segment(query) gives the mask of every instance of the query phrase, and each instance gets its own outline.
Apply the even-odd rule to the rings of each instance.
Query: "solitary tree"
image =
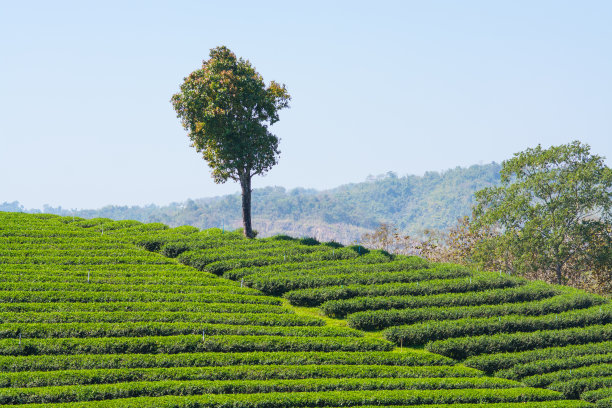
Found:
[[[475,226],[498,227],[499,234],[485,242],[484,249],[502,254],[509,262],[508,266],[518,273],[551,280],[559,284],[571,279],[581,278],[577,275],[594,267],[609,268],[612,253],[606,242],[610,242],[610,223],[612,219],[612,170],[606,166],[602,157],[590,153],[590,147],[577,141],[568,144],[544,149],[540,146],[519,153],[502,164],[501,177],[501,186],[484,189],[476,193]]]
[[[188,134],[194,148],[201,154],[211,168],[213,178],[216,183],[224,183],[229,179],[239,182],[242,190],[242,204],[244,235],[250,238],[254,236],[251,224],[251,178],[256,175],[263,175],[277,163],[280,153],[278,147],[280,139],[268,131],[268,127],[279,120],[278,111],[289,106],[290,96],[284,86],[272,81],[267,87],[258,71],[253,68],[248,60],[238,59],[227,47],[221,46],[210,50],[210,60],[203,61],[202,68],[195,71],[185,78],[178,93],[173,95],[171,101],[176,112]]]

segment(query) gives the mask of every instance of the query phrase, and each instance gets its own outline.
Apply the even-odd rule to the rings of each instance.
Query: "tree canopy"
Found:
[[[595,269],[609,269],[611,257],[609,245],[601,244],[610,241],[610,223],[612,219],[612,170],[606,166],[602,157],[591,153],[588,145],[575,141],[568,144],[544,149],[539,145],[516,154],[510,159],[502,163],[501,186],[482,189],[476,193],[477,204],[474,215],[476,228],[496,226],[499,234],[483,243],[480,254],[505,259],[507,268],[520,274],[547,278],[558,283],[565,283]]]
[[[252,67],[249,61],[238,58],[227,47],[221,46],[210,50],[210,59],[203,61],[202,68],[194,71],[184,79],[179,92],[173,95],[171,101],[176,112],[188,134],[194,148],[201,154],[211,168],[214,181],[222,184],[229,179],[240,182],[243,199],[243,212],[244,234],[249,237],[253,236],[251,225],[251,178],[255,175],[261,175],[270,170],[278,161],[280,153],[278,147],[280,139],[269,131],[268,127],[279,120],[278,112],[282,109],[288,107],[290,96],[284,86],[273,81],[266,87],[261,75]]]

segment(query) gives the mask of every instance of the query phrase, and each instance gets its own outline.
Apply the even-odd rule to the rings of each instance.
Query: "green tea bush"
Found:
[[[595,378],[589,377],[591,378],[578,378],[564,381],[554,382],[547,387],[550,389],[555,390],[563,393],[566,398],[576,399],[580,397],[582,393],[607,388],[612,388],[612,377],[599,377]]]
[[[379,296],[419,296],[418,301],[422,305],[435,306],[441,304],[436,302],[440,300],[429,295],[453,293],[462,293],[497,288],[503,288],[522,285],[526,282],[521,279],[506,277],[499,277],[492,279],[470,279],[470,272],[462,269],[457,270],[432,272],[428,275],[433,279],[425,282],[401,282],[401,279],[414,279],[415,275],[408,272],[404,275],[393,276],[397,274],[389,273],[379,278],[372,278],[372,280],[393,280],[389,283],[366,283],[371,278],[366,275],[364,283],[342,286],[333,286],[296,290],[285,293],[284,297],[297,306],[317,306],[331,300],[348,299],[356,297]],[[427,300],[431,296],[431,301]]]
[[[568,360],[572,358],[582,357],[587,358],[588,356],[600,354],[612,354],[612,341],[603,341],[576,345],[569,345],[555,346],[542,349],[537,349],[513,353],[506,352],[502,353],[487,355],[474,356],[467,359],[464,364],[470,367],[476,368],[488,373],[511,368],[518,365],[534,363],[540,361],[544,362],[553,359]]]
[[[196,352],[167,354],[163,353],[149,354],[104,354],[0,356],[0,372],[20,372],[29,371],[33,372],[59,370],[108,369],[162,368],[177,367],[205,367],[248,366],[255,372],[258,367],[272,365],[294,365],[298,366],[315,365],[364,365],[387,366],[447,366],[454,365],[455,361],[440,355],[429,353],[406,352],[402,353],[383,351],[356,351],[352,352],[342,351],[314,352],[308,351],[267,351],[263,352]],[[474,369],[466,368],[467,372],[465,376],[473,376]]]
[[[365,311],[352,314],[347,317],[350,326],[362,330],[378,330],[393,326],[436,320],[440,321],[464,319],[474,319],[515,314],[525,316],[536,316],[544,314],[559,313],[566,311],[586,308],[603,302],[603,298],[583,293],[571,293],[548,297],[556,292],[534,290],[528,285],[515,288],[492,290],[485,296],[490,303],[474,306],[418,307],[418,300],[414,298],[405,298],[416,308],[408,309],[400,309]],[[460,302],[472,302],[477,303],[480,292],[474,292],[455,297],[460,298]],[[325,310],[328,303],[324,303],[321,307]],[[434,296],[429,296],[427,301],[431,301]],[[516,301],[519,303],[502,303]],[[438,300],[443,299],[441,295]]]
[[[560,383],[571,380],[586,379],[593,377],[601,378],[604,377],[612,377],[612,364],[599,364],[595,365],[587,366],[577,368],[562,370],[541,375],[535,375],[521,379],[522,381],[530,386],[539,387],[546,387],[553,383]]]
[[[544,377],[548,373],[553,373],[557,371],[562,372],[570,371],[574,369],[582,368],[587,369],[593,365],[612,363],[612,353],[605,354],[597,354],[577,356],[573,356],[564,358],[548,359],[534,361],[516,365],[512,367],[495,372],[495,376],[517,380],[527,377]]]
[[[222,303],[195,301],[163,301],[149,302],[127,301],[89,303],[77,302],[8,303],[0,303],[0,322],[3,318],[24,321],[28,320],[33,313],[51,314],[51,319],[55,318],[53,314],[60,314],[65,317],[69,313],[87,313],[92,314],[126,312],[164,312],[171,313],[175,312],[200,313],[204,314],[209,313],[231,313],[252,314],[261,313],[290,314],[294,311],[280,305],[280,301],[272,304],[242,303]],[[26,313],[25,317],[20,317],[14,313]],[[138,313],[145,318],[146,313]]]
[[[545,348],[549,347],[585,344],[595,342],[602,342],[612,340],[612,325],[597,325],[580,328],[575,328],[560,330],[550,330],[527,333],[498,334],[489,336],[481,336],[446,339],[428,343],[426,349],[452,358],[462,360],[471,356],[504,352],[513,352]]]
[[[424,281],[441,277],[461,275],[464,272],[460,272],[441,270],[417,270],[413,271],[387,272],[382,271],[378,272],[361,272],[345,273],[334,275],[320,274],[314,273],[306,275],[296,276],[285,276],[251,275],[244,278],[248,286],[260,290],[266,294],[279,295],[292,291],[309,288],[317,288],[330,286],[334,287],[346,285],[352,285],[356,284],[369,286],[384,283],[396,282],[400,283]],[[295,298],[288,294],[287,298],[292,300]]]
[[[187,322],[194,322],[239,325],[278,326],[322,326],[326,323],[321,318],[292,314],[290,310],[286,309],[279,313],[267,313],[262,310],[258,313],[246,312],[237,312],[233,313],[193,311],[169,312],[148,311],[146,314],[139,311],[54,312],[40,313],[36,312],[24,313],[12,313],[0,312],[0,323],[17,323],[21,324],[28,323],[46,324],[53,323],[118,323],[141,322],[164,322],[168,323]],[[0,324],[0,332],[3,330]]]
[[[521,387],[520,383],[502,379],[486,377],[470,377],[462,378],[339,378],[280,380],[188,380],[136,381],[123,383],[119,386],[111,384],[82,385],[78,387],[64,386],[25,388],[5,388],[0,396],[0,404],[13,404],[50,403],[100,400],[122,398],[131,398],[145,396],[156,397],[170,395],[237,394],[271,393],[275,392],[296,393],[313,393],[333,391],[398,390],[448,390],[476,388],[481,392],[487,389],[503,390]]]
[[[165,353],[169,354],[191,352],[239,352],[274,351],[388,351],[393,349],[393,344],[379,339],[356,337],[306,337],[251,335],[222,335],[218,336],[206,335],[203,340],[202,335],[183,335],[179,336],[116,337],[74,339],[76,338],[46,339],[22,339],[20,345],[17,338],[0,340],[0,355],[23,356],[41,354],[104,354],[113,353],[118,354]]]
[[[41,338],[47,339],[54,338],[82,338],[105,337],[136,337],[185,335],[206,333],[210,335],[261,335],[284,336],[321,337],[361,337],[363,333],[349,328],[326,326],[298,326],[262,325],[258,326],[233,324],[189,322],[147,322],[85,323],[81,322],[73,323],[43,323],[25,324],[19,323],[13,324],[9,323],[0,325],[0,338],[17,338],[21,336],[28,339]]]
[[[282,303],[279,299],[258,295],[249,295],[225,293],[171,293],[163,292],[159,293],[153,292],[108,292],[48,291],[30,292],[32,291],[0,291],[0,303],[28,303],[33,302],[37,303],[56,302],[153,302],[178,302],[182,301],[186,302],[235,303],[248,303],[278,305]]]
[[[205,380],[211,381],[232,380],[254,380],[324,378],[453,378],[483,377],[480,371],[459,366],[405,366],[359,365],[285,365],[245,366],[145,368],[101,369],[57,371],[48,371],[0,373],[0,387],[5,388],[11,387],[16,388],[103,384],[110,384],[135,381],[163,381],[167,380],[180,381]]]
[[[544,389],[510,388],[508,389],[468,389],[434,390],[387,390],[298,392],[264,392],[233,394],[206,394],[189,397],[185,396],[173,396],[130,398],[129,402],[122,399],[117,399],[78,404],[71,403],[54,405],[58,408],[69,407],[73,408],[88,407],[115,407],[162,408],[168,407],[247,408],[274,408],[324,406],[361,406],[370,404],[383,405],[411,405],[426,404],[430,407],[434,404],[446,404],[469,403],[482,404],[486,403],[511,402],[529,403],[541,401],[553,401],[562,399],[561,393]],[[560,404],[547,406],[560,407],[566,406],[564,402]]]
[[[402,326],[397,326],[386,329],[384,333],[385,338],[396,343],[402,342],[407,345],[416,345],[435,340],[469,336],[490,335],[501,333],[530,332],[541,330],[560,330],[570,328],[612,323],[612,307],[605,305],[586,309],[569,311],[557,314],[538,316],[507,315],[477,319],[473,318],[467,318],[455,320],[428,322]]]

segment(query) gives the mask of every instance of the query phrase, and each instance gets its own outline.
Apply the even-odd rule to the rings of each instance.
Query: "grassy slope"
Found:
[[[471,403],[509,408],[530,401],[531,406],[583,406],[575,402],[562,402],[558,393],[525,387],[514,381],[488,379],[472,369],[453,366],[450,360],[428,353],[405,350],[401,353],[375,350],[390,350],[389,343],[375,335],[371,337],[347,328],[343,320],[325,318],[319,325],[314,308],[285,308],[277,298],[264,296],[259,291],[177,264],[175,261],[132,246],[133,239],[154,235],[161,227],[98,220],[90,221],[0,213],[0,329],[14,334],[0,341],[0,403],[34,406],[107,407],[284,406],[419,405]],[[283,251],[283,259],[328,257],[349,256],[351,250],[332,249],[320,251],[287,246]],[[244,260],[244,247],[230,261]],[[244,319],[254,319],[255,325],[245,324]],[[215,257],[229,259],[219,250]],[[206,326],[204,338],[198,332]],[[96,323],[101,319],[113,323]]]
[[[323,317],[328,325],[357,327],[359,321],[334,318],[339,313],[324,314],[330,310],[324,306],[339,302],[360,300],[359,293],[365,291],[361,308],[364,313],[373,312],[370,318],[399,310],[388,310],[397,303],[422,300],[427,303],[433,300],[442,301],[437,310],[465,311],[471,308],[454,307],[456,302],[470,298],[480,309],[493,311],[492,316],[500,319],[511,308],[525,309],[526,315],[545,315],[552,310],[557,312],[576,308],[581,309],[566,326],[575,327],[585,323],[584,315],[606,302],[602,298],[571,289],[538,283],[532,284],[524,280],[493,273],[466,271],[460,266],[428,264],[411,258],[399,259],[397,268],[380,254],[372,253],[355,259],[343,260],[331,260],[321,263],[306,258],[301,264],[294,259],[262,259],[255,253],[251,258],[245,248],[277,245],[268,240],[258,240],[234,245],[234,251],[240,249],[242,260],[235,264],[228,264],[218,249],[208,247],[197,234],[187,238],[170,236],[153,238],[161,246],[161,252],[180,241],[186,252],[179,256],[180,260],[204,270],[210,270],[271,294],[284,294],[290,301],[296,313],[311,316]],[[396,342],[395,351],[400,351],[428,353],[419,342],[410,341],[406,334],[415,330],[411,327],[392,327],[386,330],[367,331],[366,336],[372,338],[387,338]],[[447,339],[443,330],[440,335],[440,328],[448,324],[457,326],[468,334],[473,329],[470,325],[479,319],[468,319],[467,324],[456,316],[450,321],[425,318],[421,328],[421,341],[437,331],[438,338]],[[370,297],[373,289],[381,298],[394,301],[371,311]],[[525,334],[502,325],[491,330],[516,332],[519,337]],[[504,318],[511,321],[524,319],[519,315]],[[320,300],[335,297],[339,299],[326,302]],[[404,289],[409,296],[397,296]],[[577,397],[579,393],[565,393],[570,397]],[[435,349],[435,345],[427,344],[426,349]],[[594,322],[601,322],[601,318],[597,317]],[[465,347],[466,341],[458,346]],[[393,331],[400,329],[400,335]],[[540,347],[546,346],[545,341]]]
[[[378,252],[345,260],[330,259],[326,262],[317,262],[303,255],[281,260],[248,255],[246,248],[263,248],[275,243],[262,239],[230,248],[242,258],[239,263],[225,262],[223,254],[202,244],[201,238],[196,235],[179,239],[188,251],[178,257],[182,262],[241,281],[246,285],[274,295],[282,295],[299,313],[312,316],[325,315],[327,324],[367,330],[367,337],[388,339],[404,350],[421,348],[462,361],[468,366],[484,370],[499,377],[524,381],[529,384],[563,392],[567,398],[583,398],[606,407],[612,397],[612,306],[605,298],[566,287],[528,281],[498,273],[470,271],[460,266],[428,264],[418,260],[400,257],[391,262]],[[160,239],[161,252],[165,245],[172,246],[176,238]],[[300,241],[292,241],[296,252]]]

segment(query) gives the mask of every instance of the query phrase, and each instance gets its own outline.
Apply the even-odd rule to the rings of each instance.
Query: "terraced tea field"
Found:
[[[496,407],[587,407],[589,402],[567,399],[581,396],[607,406],[606,363],[608,304],[604,299],[575,290],[528,282],[504,275],[476,272],[454,265],[431,265],[418,258],[392,257],[385,253],[284,237],[248,241],[235,233],[182,227],[171,229],[159,224],[8,213],[0,213],[0,404],[33,407],[329,407],[359,406]],[[469,324],[485,336],[467,337]],[[425,344],[428,351],[410,347]],[[318,317],[319,307],[329,318]]]
[[[612,407],[612,305],[605,298],[567,287],[529,281],[501,273],[476,271],[455,265],[432,264],[420,259],[407,257],[384,261],[381,254],[372,255],[371,264],[366,259],[370,254],[359,257],[360,263],[349,261],[334,261],[324,264],[312,262],[261,265],[224,270],[225,277],[243,282],[246,286],[286,298],[293,306],[317,308],[330,318],[346,319],[349,326],[384,338],[403,348],[420,347],[496,377],[520,381],[527,385],[563,392],[565,398],[589,400],[600,407]],[[196,265],[203,270],[215,270],[215,261],[206,249],[200,249],[186,237],[180,241],[190,252],[179,260]]]

